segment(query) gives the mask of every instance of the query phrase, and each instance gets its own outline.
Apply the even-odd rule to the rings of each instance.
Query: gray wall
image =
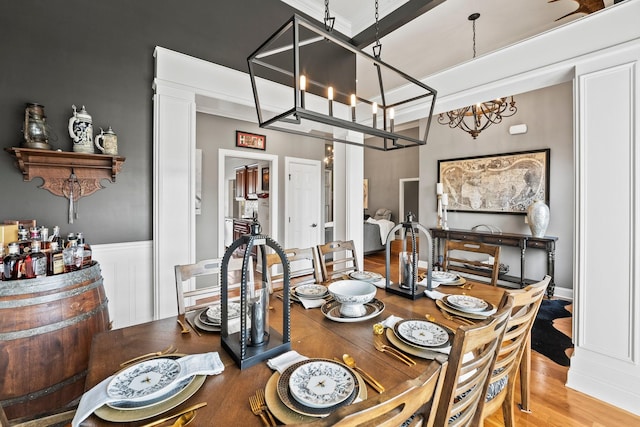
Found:
[[[437,160],[550,148],[550,221],[546,234],[558,237],[556,252],[556,287],[573,288],[573,265],[572,258],[574,217],[573,190],[574,169],[573,164],[573,106],[572,83],[566,83],[528,93],[515,95],[518,111],[513,117],[504,119],[501,125],[493,125],[481,133],[476,140],[459,129],[451,129],[436,122],[434,117],[427,146],[420,148],[420,191],[422,195],[420,210],[420,222],[428,227],[436,225],[436,202]],[[523,215],[491,214],[449,212],[449,227],[467,229],[479,224],[488,224],[500,227],[505,232],[531,234]],[[545,272],[546,262],[544,251],[530,250],[527,255],[526,275],[534,279],[542,278]],[[518,248],[504,248],[502,258],[509,265],[512,273],[520,274]],[[511,125],[527,123],[528,133],[520,135],[510,135],[508,131]]]
[[[278,236],[270,236],[279,242],[284,242],[284,213],[285,157],[292,157],[310,159],[321,161],[324,157],[324,142],[315,138],[306,138],[286,133],[261,129],[255,124],[243,121],[229,119],[198,112],[196,120],[196,128],[197,148],[202,149],[202,177],[203,181],[202,192],[202,213],[196,219],[196,258],[200,260],[217,256],[218,232],[218,224],[225,218],[218,218],[218,149],[238,150],[240,153],[249,151],[255,154],[256,150],[235,147],[235,131],[239,130],[266,135],[266,147],[265,154],[278,155],[279,171],[278,187],[279,196],[278,217],[279,231]]]
[[[387,208],[392,210],[392,221],[399,223],[399,179],[419,177],[419,152],[417,147],[395,150],[386,152],[370,149],[364,149],[364,178],[369,178],[369,208],[364,212],[373,216],[378,208]],[[417,128],[402,132],[417,139],[418,135]]]
[[[238,2],[195,0],[180,3],[170,0],[109,0],[97,1],[67,0],[60,2],[23,0],[0,2],[0,130],[0,147],[19,146],[22,142],[21,131],[26,101],[44,104],[48,122],[59,139],[54,145],[68,152],[72,148],[67,129],[67,122],[72,113],[71,104],[85,105],[96,127],[112,126],[119,137],[119,152],[127,159],[115,183],[105,183],[106,188],[79,201],[79,217],[73,225],[67,225],[67,201],[39,188],[41,179],[25,183],[8,153],[0,153],[0,220],[33,218],[45,226],[61,225],[63,233],[82,230],[90,243],[108,243],[152,239],[152,111],[153,49],[158,45],[196,57],[246,71],[246,57],[269,35],[294,13],[291,8],[279,0],[245,0]],[[236,17],[242,17],[242,28],[251,28],[251,32],[241,31]]]

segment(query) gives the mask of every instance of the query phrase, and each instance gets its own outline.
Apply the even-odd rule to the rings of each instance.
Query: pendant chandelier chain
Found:
[[[376,43],[373,48],[374,57],[378,59],[380,59],[381,51],[382,47],[379,38],[379,4],[378,0],[375,0],[375,35]]]
[[[504,117],[512,117],[517,111],[514,98],[512,95],[509,102],[507,97],[500,98],[450,111],[445,113],[440,113],[438,117],[438,123],[449,126],[451,128],[458,128],[470,134],[475,140],[480,133],[491,125],[501,123]],[[476,21],[480,16],[479,12],[469,15],[468,20],[472,21],[472,27],[473,35],[472,39],[473,53],[473,59],[476,59]],[[468,123],[466,119],[470,119]]]
[[[325,30],[329,32],[332,32],[334,26],[335,20],[335,18],[330,16],[329,9],[329,0],[325,0],[325,13],[324,22]]]

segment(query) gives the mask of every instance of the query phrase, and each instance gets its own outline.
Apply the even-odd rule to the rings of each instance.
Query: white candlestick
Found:
[[[437,195],[442,195],[443,193],[443,184],[441,183],[437,183],[436,186],[436,191]]]
[[[448,206],[448,195],[449,194],[445,193],[443,194],[442,195],[442,202],[443,206]]]
[[[373,126],[371,127],[376,128],[377,126],[377,114],[378,106],[376,102],[375,102],[372,104]]]
[[[351,105],[352,121],[355,122],[356,120],[356,96],[357,95],[353,94],[351,96]]]
[[[300,94],[301,108],[305,108],[305,100],[306,82],[306,78],[303,74],[300,77]]]

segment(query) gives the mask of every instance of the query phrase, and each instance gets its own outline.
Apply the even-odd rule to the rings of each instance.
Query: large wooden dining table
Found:
[[[142,425],[200,402],[207,402],[206,406],[199,409],[194,425],[210,425],[229,426],[233,425],[262,426],[261,418],[251,412],[248,400],[257,390],[263,388],[274,372],[263,362],[243,370],[239,369],[228,353],[222,348],[219,334],[202,332],[200,336],[194,332],[182,334],[176,316],[100,333],[93,338],[85,389],[88,390],[119,370],[121,362],[146,353],[159,351],[171,345],[177,348],[179,353],[190,354],[217,351],[226,368],[221,374],[207,377],[202,387],[187,401],[161,415],[128,424],[134,426]],[[461,324],[445,318],[432,299],[425,297],[413,300],[387,292],[381,287],[375,296],[386,305],[384,311],[374,318],[358,322],[336,322],[325,317],[319,308],[307,309],[296,303],[291,307],[291,348],[302,355],[313,358],[341,358],[345,352],[353,356],[358,366],[369,373],[388,390],[406,380],[416,377],[434,361],[411,356],[417,362],[415,366],[408,366],[387,354],[375,350],[373,342],[373,325],[393,315],[406,319],[412,318],[423,319],[427,313],[433,315],[437,322],[454,329]],[[465,289],[455,286],[440,286],[436,290],[449,294],[465,294],[482,298],[497,305],[505,289],[474,282],[472,289]],[[273,294],[271,300],[270,320],[273,328],[279,330],[282,325],[283,302]],[[85,426],[109,426],[115,424],[104,420],[93,414],[80,425]],[[367,395],[371,396],[378,393],[367,385]]]

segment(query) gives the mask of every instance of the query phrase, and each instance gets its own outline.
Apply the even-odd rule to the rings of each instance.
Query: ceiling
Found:
[[[476,12],[482,16],[476,21],[476,46],[477,56],[483,55],[584,17],[587,13],[582,11],[594,11],[613,5],[613,0],[392,0],[379,0],[379,24],[382,48],[381,59],[399,70],[419,79],[469,60],[473,59],[473,31],[468,16]],[[354,43],[371,55],[375,38],[375,0],[329,0],[329,15],[335,17],[335,30],[347,36]],[[325,13],[325,0],[281,0],[323,23]]]

